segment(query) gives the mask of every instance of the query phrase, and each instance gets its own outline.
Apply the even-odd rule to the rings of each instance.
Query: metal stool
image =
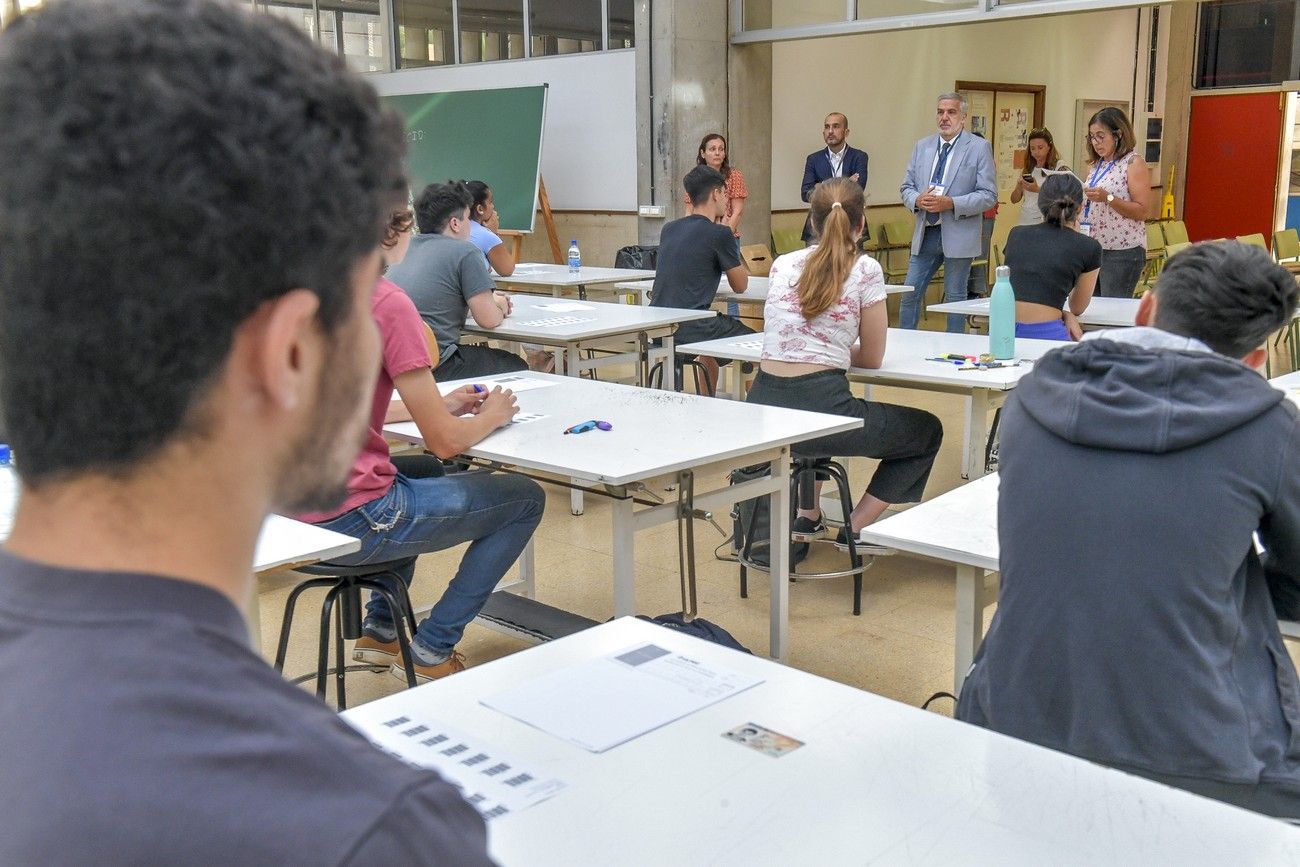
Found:
[[[811,509],[816,507],[815,485],[816,481],[834,481],[838,489],[844,527],[851,527],[850,516],[852,499],[846,471],[842,464],[828,458],[795,457],[792,462],[790,519],[792,524],[798,508]],[[865,562],[857,550],[857,539],[850,531],[847,535],[850,569],[819,572],[797,573],[791,556],[790,580],[807,579],[827,579],[852,575],[854,579],[853,615],[861,616],[862,574],[872,565],[871,561]],[[769,523],[769,540],[756,542],[753,538],[758,509],[751,513],[745,532],[745,542],[737,557],[740,567],[740,596],[747,599],[747,570],[753,569],[767,573],[769,567],[753,560],[751,554],[753,550],[771,546]],[[816,542],[830,542],[823,539]]]
[[[301,582],[290,593],[286,602],[274,666],[283,673],[294,609],[300,594],[311,588],[329,588],[322,603],[316,676],[316,695],[324,700],[327,674],[335,673],[338,710],[346,709],[345,676],[346,671],[373,671],[381,669],[372,665],[345,665],[344,639],[356,640],[362,633],[361,589],[377,591],[386,601],[392,613],[408,687],[417,686],[407,630],[412,637],[415,633],[416,621],[405,583],[393,570],[395,562],[352,566],[317,564],[297,567],[294,571],[309,575],[321,576]],[[328,668],[331,613],[337,600],[339,604],[334,622],[335,650],[335,668]]]
[[[677,386],[676,390],[681,391],[684,387],[684,367],[690,366],[697,393],[702,395],[715,396],[714,391],[709,389],[707,371],[703,364],[697,358],[678,355],[674,359],[674,366]],[[661,389],[664,369],[663,361],[659,360],[651,367],[647,383],[649,387]]]

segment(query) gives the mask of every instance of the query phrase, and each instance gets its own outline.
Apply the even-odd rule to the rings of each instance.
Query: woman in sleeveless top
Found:
[[[1029,163],[1010,195],[1011,203],[1021,203],[1018,225],[1037,225],[1043,223],[1043,215],[1038,206],[1038,198],[1042,183],[1050,173],[1070,168],[1061,161],[1050,130],[1043,128],[1036,128],[1030,131],[1028,138],[1028,151]],[[1032,177],[1032,182],[1026,181],[1024,177]]]
[[[879,368],[883,360],[887,333],[886,297],[882,269],[876,261],[859,253],[857,242],[863,232],[865,204],[862,190],[852,179],[842,178],[823,181],[811,195],[810,218],[819,244],[778,257],[771,266],[761,366],[747,401],[755,403],[862,418],[862,427],[793,445],[795,455],[811,457],[865,456],[881,460],[866,490],[850,514],[851,531],[856,536],[892,503],[920,501],[942,438],[942,426],[934,414],[918,409],[863,400],[852,395],[847,376],[849,366]],[[800,510],[791,527],[794,541],[809,541],[826,533],[819,509]],[[847,534],[843,528],[835,544],[847,551]]]
[[[1086,146],[1089,157],[1085,194],[1088,200],[1081,224],[1082,230],[1099,241],[1103,251],[1097,294],[1102,297],[1132,297],[1146,260],[1146,236],[1145,219],[1149,211],[1150,173],[1144,160],[1135,150],[1135,137],[1127,117],[1119,108],[1107,107],[1095,113],[1089,122]]]

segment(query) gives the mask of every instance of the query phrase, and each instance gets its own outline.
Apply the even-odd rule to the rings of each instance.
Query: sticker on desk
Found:
[[[765,755],[776,757],[782,756],[804,745],[803,742],[753,723],[746,723],[723,733],[724,738],[746,746]]]
[[[595,317],[554,316],[546,318],[515,322],[511,325],[522,327],[537,328],[555,327],[569,325],[573,325],[595,321]]]
[[[760,339],[753,339],[738,341],[732,344],[733,348],[743,349],[762,350],[763,346],[763,339],[759,338]]]
[[[365,736],[379,749],[413,766],[433,770],[458,789],[461,795],[488,821],[519,811],[554,796],[567,786],[535,762],[523,762],[502,752],[481,738],[467,735],[437,720],[414,711],[395,709],[393,700],[372,703],[381,706],[377,712],[368,704],[342,713],[342,718]]]

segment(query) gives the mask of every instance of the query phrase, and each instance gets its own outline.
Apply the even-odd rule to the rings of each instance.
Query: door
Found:
[[[1277,194],[1283,111],[1281,93],[1275,92],[1217,95],[1194,95],[1191,102],[1183,215],[1189,238],[1194,241],[1262,233],[1271,245]]]

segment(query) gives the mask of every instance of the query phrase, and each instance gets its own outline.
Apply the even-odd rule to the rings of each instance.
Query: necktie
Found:
[[[939,155],[931,180],[931,185],[937,185],[942,183],[948,157],[952,146],[952,142],[944,142],[941,147]],[[940,219],[940,213],[929,213],[926,218],[926,222],[931,225],[937,224]]]

